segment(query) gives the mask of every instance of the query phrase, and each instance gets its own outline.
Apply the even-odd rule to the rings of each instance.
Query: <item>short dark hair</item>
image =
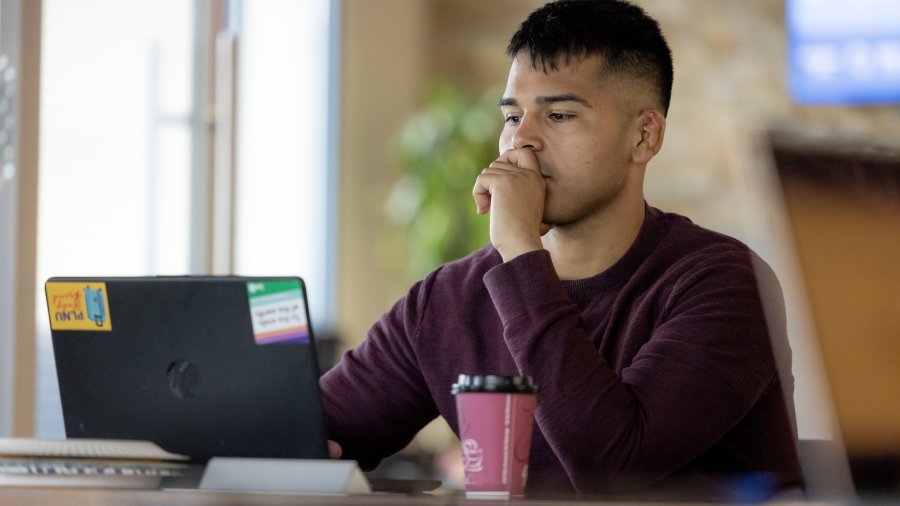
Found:
[[[671,52],[657,22],[638,6],[623,0],[557,0],[541,7],[528,16],[511,39],[506,51],[510,58],[515,58],[522,50],[529,53],[534,67],[541,65],[545,72],[558,69],[557,58],[563,58],[563,64],[567,64],[570,58],[578,58],[596,54],[603,57],[606,67],[610,72],[648,81],[656,90],[664,115],[668,112],[673,79],[673,66]]]

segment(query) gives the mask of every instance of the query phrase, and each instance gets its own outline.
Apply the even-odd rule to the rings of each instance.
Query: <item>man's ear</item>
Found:
[[[657,154],[662,146],[664,138],[666,123],[665,118],[661,112],[655,109],[645,109],[639,116],[636,123],[639,130],[640,137],[638,143],[633,147],[632,154],[632,160],[636,163],[641,164],[645,164]]]

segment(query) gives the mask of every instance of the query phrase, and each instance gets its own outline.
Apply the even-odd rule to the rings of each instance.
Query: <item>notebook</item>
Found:
[[[785,210],[826,375],[840,434],[855,485],[860,492],[900,493],[900,151],[854,150],[832,146],[814,147],[776,142],[774,152],[775,165]]]
[[[212,457],[327,458],[326,436],[318,386],[319,370],[303,280],[296,277],[146,277],[138,278],[50,278],[45,289],[66,434],[67,438],[148,440],[173,453],[190,456],[193,461],[202,462]]]

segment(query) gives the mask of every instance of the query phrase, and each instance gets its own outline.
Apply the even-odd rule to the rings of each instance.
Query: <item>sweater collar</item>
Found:
[[[666,227],[664,212],[645,204],[645,216],[637,237],[627,251],[618,261],[605,271],[588,278],[577,280],[566,280],[562,281],[566,293],[573,300],[593,296],[598,292],[611,290],[620,287],[629,279],[656,247],[664,234]]]

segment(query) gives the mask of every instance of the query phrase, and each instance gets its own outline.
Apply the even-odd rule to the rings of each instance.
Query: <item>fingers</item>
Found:
[[[342,449],[340,445],[336,442],[328,439],[327,443],[329,456],[332,459],[340,459],[342,455]]]
[[[472,189],[472,196],[475,200],[475,208],[478,214],[485,214],[491,207],[491,197],[496,190],[498,183],[501,183],[501,177],[514,171],[520,171],[523,169],[513,169],[495,166],[499,162],[493,162],[491,166],[481,171],[481,173],[475,180],[475,185]]]
[[[541,224],[546,194],[546,182],[540,170],[540,164],[531,149],[508,150],[481,172],[476,179],[472,194],[479,214],[490,212],[490,234],[491,242],[506,262],[525,252],[542,248],[540,237],[545,229]]]
[[[491,195],[490,190],[482,185],[483,182],[480,178],[476,180],[475,186],[473,189],[473,197],[475,201],[477,214],[481,215],[486,213],[490,209],[491,199]]]
[[[479,215],[487,213],[490,209],[492,201],[492,196],[495,192],[497,185],[503,182],[501,178],[509,176],[511,177],[540,175],[540,163],[532,150],[527,148],[507,150],[503,153],[485,169],[481,173],[476,180],[472,194],[476,204],[476,210]]]
[[[531,149],[525,148],[519,149],[511,149],[504,152],[495,162],[500,162],[508,164],[515,168],[532,170],[540,172],[540,164],[535,153]]]

